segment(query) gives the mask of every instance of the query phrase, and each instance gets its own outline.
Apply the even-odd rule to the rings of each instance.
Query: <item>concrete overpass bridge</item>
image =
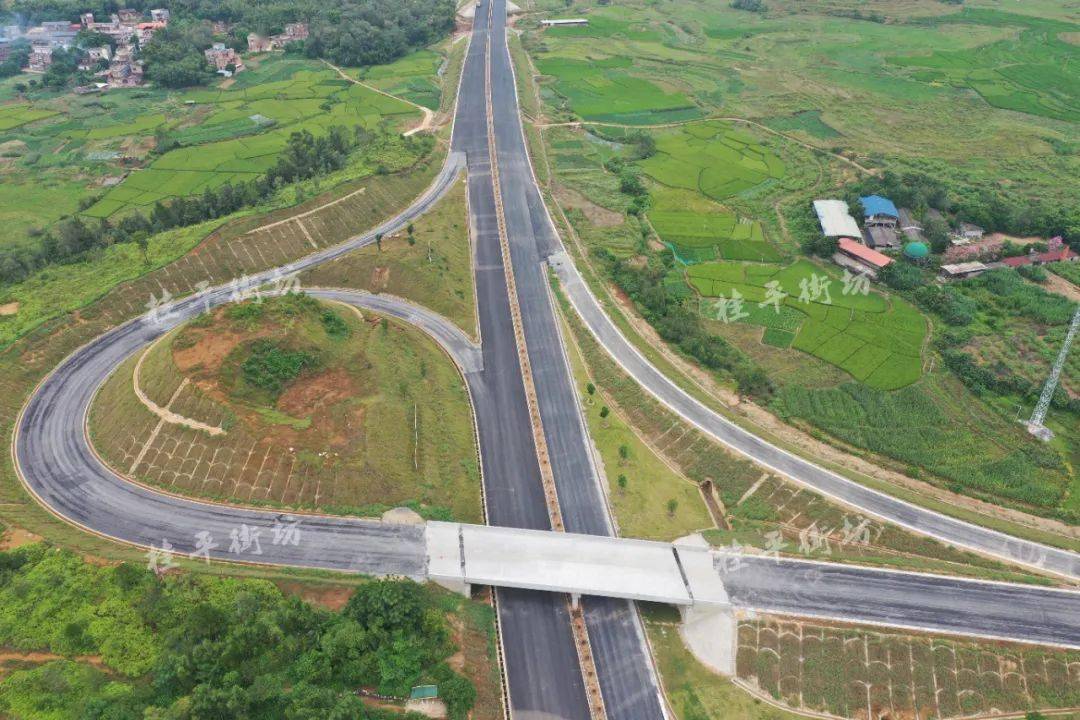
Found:
[[[1080,648],[1080,592],[1068,590],[769,556],[738,554],[691,540],[677,543],[430,521],[424,527],[426,579],[463,593],[475,584],[564,593],[575,600],[581,596],[604,596],[679,606],[688,625],[705,625],[713,646],[730,634],[733,643],[733,616],[740,612],[766,612],[848,623],[877,625],[920,631]],[[728,647],[695,648],[696,652],[722,670]]]

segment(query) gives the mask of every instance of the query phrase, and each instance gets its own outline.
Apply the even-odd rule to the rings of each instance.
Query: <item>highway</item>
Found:
[[[409,209],[378,227],[342,244],[249,279],[253,285],[306,269],[373,242],[377,233],[392,233],[431,208],[466,167],[482,343],[477,347],[443,318],[400,300],[345,290],[309,290],[313,295],[393,315],[428,331],[462,369],[473,403],[480,448],[486,515],[490,525],[550,530],[516,345],[497,226],[485,105],[485,65],[490,57],[493,122],[508,238],[528,354],[564,523],[568,531],[593,535],[611,534],[611,524],[592,460],[549,296],[544,262],[554,266],[575,307],[606,348],[651,393],[710,434],[756,460],[864,512],[981,552],[1078,578],[1078,556],[1010,538],[898,501],[837,476],[760,440],[692,400],[645,360],[614,327],[564,254],[533,179],[524,145],[504,29],[503,0],[492,0],[490,13],[479,13],[463,74],[450,155],[437,180]],[[209,308],[229,301],[234,288],[225,286],[172,304],[158,323],[144,316],[113,329],[73,353],[39,385],[17,422],[13,451],[19,476],[44,506],[93,533],[146,547],[168,543],[180,554],[194,551],[198,533],[208,533],[217,545],[206,549],[210,558],[426,578],[423,528],[317,515],[300,515],[297,542],[273,542],[283,521],[277,512],[196,502],[135,484],[106,468],[89,446],[84,423],[94,392],[117,366],[163,333]],[[1034,588],[800,562],[751,560],[726,578],[734,605],[756,609],[996,635],[975,620],[985,614],[1007,638],[1040,641],[1080,624],[1073,599]],[[585,719],[589,714],[564,595],[503,587],[497,593],[501,638],[514,717]],[[622,598],[584,598],[585,615],[608,714],[612,719],[664,717],[634,606]],[[242,524],[262,529],[261,555],[230,553],[229,532]]]
[[[845,478],[758,437],[707,407],[684,391],[647,360],[625,337],[606,314],[567,254],[560,252],[552,254],[550,262],[575,310],[603,347],[640,386],[685,420],[722,443],[752,460],[853,509],[952,545],[1008,562],[1050,572],[1074,581],[1080,579],[1080,555],[1007,535],[916,506]]]

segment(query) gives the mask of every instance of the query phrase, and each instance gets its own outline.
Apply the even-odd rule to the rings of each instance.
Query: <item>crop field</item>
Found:
[[[912,77],[923,82],[969,88],[977,93],[989,104],[999,108],[1068,121],[1080,121],[1080,76],[1071,65],[1075,63],[1076,47],[1058,36],[1080,27],[1073,23],[1013,14],[982,8],[966,8],[959,15],[947,17],[944,22],[1020,29],[1015,37],[970,49],[939,50],[927,55],[902,55],[889,57],[889,63],[912,70]]]
[[[1074,262],[1057,262],[1045,266],[1047,270],[1067,280],[1080,288],[1080,263]]]
[[[536,66],[543,75],[555,78],[553,92],[567,108],[584,119],[592,121],[643,125],[682,121],[701,117],[701,111],[683,94],[668,92],[656,84],[633,74],[633,61],[629,58],[607,58],[597,61],[538,57]]]
[[[769,533],[779,533],[783,552],[824,559],[847,560],[930,571],[977,575],[994,579],[1020,581],[1031,580],[993,561],[953,549],[895,527],[874,522],[865,525],[867,535],[852,543],[851,528],[859,526],[866,520],[810,490],[775,476],[681,421],[655,400],[640,393],[640,389],[599,346],[577,318],[567,314],[567,326],[579,352],[583,368],[598,390],[588,406],[590,416],[606,403],[611,410],[609,425],[597,432],[628,447],[627,457],[609,452],[604,456],[615,514],[624,530],[637,529],[650,537],[670,537],[681,528],[685,532],[702,527],[694,524],[702,506],[701,498],[682,495],[679,488],[687,480],[697,485],[708,483],[723,510],[725,527],[703,533],[713,545],[728,545],[734,541],[744,546],[765,548]],[[666,462],[650,474],[657,487],[642,488],[641,475],[626,468],[649,466],[648,454],[656,454]],[[665,499],[678,498],[677,518],[664,513]],[[627,476],[626,488],[620,488],[617,480],[619,473]],[[819,541],[808,547],[807,536],[812,533]],[[633,436],[619,433],[624,427],[633,429]]]
[[[117,323],[146,311],[148,299],[185,296],[207,285],[214,285],[283,264],[367,230],[407,206],[433,179],[442,159],[434,155],[420,162],[397,142],[377,156],[390,169],[400,171],[389,175],[375,175],[373,166],[362,179],[344,183],[301,204],[259,217],[245,215],[228,222],[217,221],[163,233],[151,239],[148,267],[135,244],[113,245],[100,258],[66,267],[62,270],[48,269],[0,293],[3,302],[19,302],[19,311],[13,316],[0,316],[0,346],[5,346],[46,321],[86,305],[126,280],[91,310],[82,310],[83,318],[92,313]]]
[[[922,374],[922,347],[926,334],[926,322],[915,308],[902,299],[872,293],[846,292],[832,273],[802,259],[782,269],[776,266],[727,263],[705,263],[687,268],[687,281],[705,298],[731,298],[736,290],[755,310],[744,321],[769,326],[769,321],[761,322],[771,308],[758,306],[774,299],[782,306],[806,316],[797,328],[792,346],[837,366],[871,388],[887,390],[902,388],[918,380]],[[792,315],[788,311],[777,329],[792,332]],[[821,293],[813,293],[814,278],[824,285]],[[781,321],[779,307],[774,305],[771,312]],[[703,310],[707,317],[712,306],[705,300]]]
[[[306,129],[318,134],[331,124],[394,131],[418,118],[416,107],[347,81],[327,66],[303,58],[268,57],[238,76],[230,87],[167,92],[146,86],[94,95],[58,94],[40,89],[29,92],[31,103],[13,100],[0,102],[0,220],[12,233],[12,242],[23,242],[28,229],[47,226],[62,216],[85,209],[89,217],[109,217],[133,207],[145,211],[159,199],[196,194],[227,182],[254,178],[269,168],[291,132]],[[161,140],[177,147],[159,155],[153,153]]]
[[[559,78],[543,92],[549,121],[571,119],[568,109],[589,120],[564,85],[585,85],[578,101],[588,105],[587,80],[602,84],[629,66],[635,78],[696,105],[701,117],[737,117],[756,122],[824,150],[838,148],[864,162],[921,168],[965,180],[992,183],[1005,178],[1021,192],[1061,199],[1074,196],[1080,187],[1071,154],[1056,145],[1075,134],[1067,123],[1078,119],[1078,78],[1074,61],[1079,24],[1056,3],[984,7],[946,6],[920,0],[902,3],[802,2],[776,0],[765,14],[747,12],[703,0],[681,0],[661,6],[642,0],[628,0],[615,7],[579,0],[572,14],[589,18],[588,28],[526,29],[522,42],[545,74]],[[546,12],[564,13],[552,4]],[[591,112],[606,112],[601,104]]]
[[[199,128],[204,137],[212,137],[213,130],[224,127],[235,134],[265,127],[265,132],[178,148],[170,151],[151,162],[148,167],[130,175],[85,212],[92,217],[109,217],[130,208],[146,209],[158,201],[194,195],[227,183],[253,179],[273,166],[290,133],[302,130],[318,132],[334,125],[359,126],[374,130],[384,119],[412,115],[416,111],[407,104],[339,78],[332,70],[299,71],[289,79],[236,89],[195,91],[185,94],[185,103],[192,103],[196,112],[207,107],[211,110]],[[151,131],[165,121],[162,116],[150,115],[139,118],[123,132],[127,135]]]
[[[926,720],[1077,707],[1080,701],[1080,653],[1049,648],[894,633],[851,627],[839,627],[767,617],[738,622],[737,678],[796,710],[823,712],[842,717],[900,717]]]
[[[782,388],[772,407],[782,418],[806,420],[846,443],[880,453],[928,471],[959,490],[999,503],[1003,500],[1044,511],[1059,507],[1070,485],[1069,472],[1053,454],[1032,446],[1022,425],[1010,422],[983,404],[974,402],[956,379],[936,371],[925,376],[924,381],[895,392],[884,392],[854,383],[826,389],[806,389],[793,384]]]
[[[406,503],[429,517],[479,521],[479,476],[468,397],[458,371],[444,353],[420,331],[345,307],[322,304],[299,295],[219,308],[151,346],[135,376],[137,357],[127,361],[104,385],[91,411],[90,433],[100,452],[119,471],[174,491],[195,496],[369,515]],[[224,431],[217,434],[157,418],[136,396],[135,381],[153,402],[188,420]],[[125,424],[111,421],[122,415]]]
[[[439,110],[442,94],[438,81],[438,71],[444,60],[444,56],[432,50],[421,50],[410,54],[390,64],[368,67],[355,72],[356,77],[366,83],[392,95],[403,98],[433,110]]]
[[[59,114],[54,110],[34,107],[29,104],[19,104],[0,106],[0,132],[11,130],[19,126]]]
[[[733,128],[730,124],[709,122],[689,124],[677,129],[656,133],[657,154],[638,163],[642,169],[656,181],[666,186],[696,191],[709,198],[720,201],[784,175],[784,164],[778,157],[761,146],[752,135]]]

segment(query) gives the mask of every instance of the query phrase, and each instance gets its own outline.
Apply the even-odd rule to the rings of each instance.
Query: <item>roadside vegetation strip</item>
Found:
[[[648,472],[648,487],[644,487],[639,468],[653,452],[698,486],[710,485],[726,511],[725,525],[703,533],[713,546],[766,547],[769,533],[778,533],[785,552],[841,562],[981,577],[994,580],[1048,584],[1049,579],[1016,571],[1002,563],[956,549],[890,525],[871,523],[868,541],[853,544],[844,540],[844,529],[856,526],[866,518],[804,487],[767,472],[747,458],[739,456],[676,415],[651,396],[642,394],[637,383],[606,353],[569,305],[564,293],[557,294],[572,337],[597,391],[585,412],[597,418],[601,402],[612,412],[593,433],[599,444],[616,432],[622,416],[643,443],[639,448],[633,443],[624,443],[626,450],[601,446],[618,523],[634,536],[652,537],[658,527],[665,528],[657,539],[670,539],[702,529],[702,524],[684,525],[685,518],[698,517],[702,497],[682,497],[673,484],[664,481],[666,470]],[[675,513],[666,513],[668,500],[677,498]],[[626,477],[625,487],[618,480],[619,473]]]
[[[737,679],[749,689],[797,712],[823,713],[829,717],[847,717],[884,708],[901,715],[946,718],[993,716],[1038,711],[1074,711],[1080,704],[1080,693],[1070,675],[1070,667],[1080,660],[1078,652],[1042,647],[904,634],[851,626],[832,626],[765,616],[738,622]],[[836,682],[838,667],[846,682],[839,688]]]

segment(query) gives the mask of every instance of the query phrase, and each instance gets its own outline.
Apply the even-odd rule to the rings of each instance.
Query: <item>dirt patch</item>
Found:
[[[337,612],[343,608],[356,589],[350,586],[324,585],[313,585],[304,583],[280,581],[275,581],[276,586],[285,594],[299,597],[306,602],[324,608]]]
[[[0,304],[0,316],[12,316],[18,313],[20,302],[8,302],[10,303]]]
[[[1053,273],[1047,272],[1047,280],[1043,283],[1039,283],[1043,288],[1049,291],[1063,296],[1074,302],[1080,302],[1080,289],[1075,285],[1064,278]],[[1,306],[0,308],[0,314],[3,314]]]
[[[173,360],[178,370],[184,374],[194,373],[205,374],[216,373],[230,353],[241,344],[247,341],[270,334],[270,328],[252,332],[215,329],[211,332],[204,332],[190,328],[183,336],[195,340],[189,347],[178,348],[173,344]]]
[[[1065,32],[1059,34],[1058,37],[1063,41],[1070,44],[1080,46],[1080,32]]]
[[[324,373],[300,378],[292,382],[288,388],[280,397],[277,404],[278,409],[294,417],[302,417],[310,415],[328,406],[355,395],[352,379],[344,369],[336,369]]]
[[[374,291],[384,290],[388,285],[390,277],[390,271],[389,267],[379,267],[377,266],[372,269],[371,276],[371,289]]]
[[[37,535],[18,527],[9,527],[0,538],[0,551],[9,551],[25,545],[33,544],[43,539]]]
[[[563,208],[580,210],[593,225],[599,227],[613,227],[621,225],[625,220],[623,214],[613,211],[590,202],[585,196],[570,188],[558,183],[552,183],[552,191],[556,199]]]

